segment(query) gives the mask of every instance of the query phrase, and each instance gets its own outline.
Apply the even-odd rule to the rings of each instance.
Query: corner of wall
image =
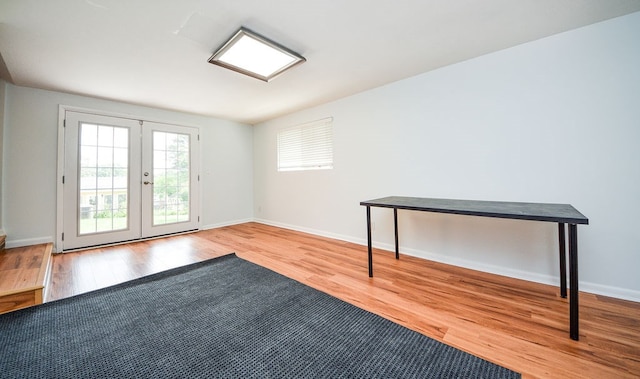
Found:
[[[7,118],[6,111],[6,106],[7,98],[6,94],[7,90],[7,84],[4,80],[0,79],[0,230],[4,229],[3,228],[3,209],[4,199],[3,193],[4,182],[3,165],[4,137],[4,131]]]

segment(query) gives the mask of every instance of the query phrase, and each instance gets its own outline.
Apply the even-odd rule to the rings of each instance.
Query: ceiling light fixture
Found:
[[[267,82],[294,66],[307,61],[304,57],[268,39],[245,28],[241,28],[208,59],[209,63],[221,66]]]

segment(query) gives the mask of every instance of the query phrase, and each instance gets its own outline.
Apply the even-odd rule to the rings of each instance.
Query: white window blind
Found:
[[[316,169],[333,169],[333,151],[332,124],[333,118],[329,117],[324,119],[300,125],[280,131],[277,136],[278,171],[313,170]]]

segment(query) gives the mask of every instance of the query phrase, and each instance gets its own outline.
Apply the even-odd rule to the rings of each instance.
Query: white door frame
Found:
[[[163,121],[147,117],[142,117],[129,114],[110,112],[88,108],[60,104],[58,112],[57,158],[56,203],[56,230],[54,251],[59,252],[63,252],[64,246],[63,238],[64,224],[63,212],[64,204],[63,200],[64,196],[63,182],[65,163],[65,146],[64,142],[65,130],[65,115],[67,111],[86,113],[97,115],[121,118],[165,124],[177,125],[194,128],[198,131],[198,142],[199,140],[199,127],[190,125],[186,125],[179,123]],[[197,222],[197,229],[200,229],[200,221],[201,205],[199,204],[192,209]],[[199,172],[197,173],[198,181],[194,184],[198,193],[201,193]],[[197,170],[199,171],[201,157],[197,159]]]

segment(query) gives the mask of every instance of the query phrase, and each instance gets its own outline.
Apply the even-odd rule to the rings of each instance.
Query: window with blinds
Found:
[[[279,132],[277,136],[278,171],[315,170],[316,169],[333,169],[333,149],[332,126],[333,119],[331,117],[285,129]]]

